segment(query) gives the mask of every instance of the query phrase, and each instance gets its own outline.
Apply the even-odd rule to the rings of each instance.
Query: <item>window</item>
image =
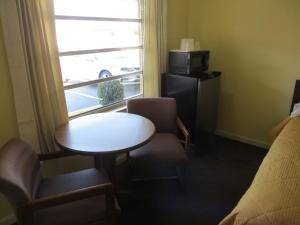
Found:
[[[54,0],[56,24],[56,32],[59,51],[61,68],[69,116],[101,108],[124,103],[126,99],[143,95],[143,90],[142,85],[143,59],[143,0]]]

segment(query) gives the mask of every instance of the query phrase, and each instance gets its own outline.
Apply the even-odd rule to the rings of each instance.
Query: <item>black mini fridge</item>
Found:
[[[187,128],[191,135],[191,141],[196,145],[202,145],[202,143],[210,143],[213,139],[216,128],[216,120],[218,104],[221,73],[219,72],[204,72],[200,74],[184,76],[168,73],[162,75],[162,88],[161,92],[163,97],[172,97],[176,99],[178,115]]]

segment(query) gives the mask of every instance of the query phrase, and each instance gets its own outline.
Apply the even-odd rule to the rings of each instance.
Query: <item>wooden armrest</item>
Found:
[[[105,202],[107,203],[107,207],[109,208],[113,207],[113,203],[110,201],[114,201],[113,192],[113,187],[112,183],[103,183],[105,184],[100,184],[95,186],[84,188],[77,190],[64,193],[61,193],[43,198],[37,199],[34,200],[23,206],[19,208],[19,210],[24,212],[25,211],[30,212],[51,207],[70,202],[87,198],[95,196],[102,194],[106,194],[108,197],[105,199],[110,199],[109,202]]]
[[[190,135],[188,131],[184,125],[179,117],[177,117],[176,122],[179,129],[185,138],[185,151],[187,151],[190,143]]]

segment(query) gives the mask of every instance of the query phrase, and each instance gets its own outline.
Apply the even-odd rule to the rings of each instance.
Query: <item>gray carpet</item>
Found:
[[[184,191],[179,186],[177,180],[171,180],[144,182],[135,183],[132,188],[130,197],[124,198],[119,201],[122,208],[119,224],[124,225],[215,225],[231,211],[250,185],[253,178],[267,151],[253,146],[217,137],[215,142],[215,146],[213,150],[204,146],[192,152],[189,157],[190,158],[186,173],[186,179]]]

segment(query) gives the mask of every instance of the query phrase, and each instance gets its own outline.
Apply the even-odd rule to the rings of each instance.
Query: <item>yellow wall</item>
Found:
[[[0,111],[0,146],[2,146],[6,141],[12,137],[18,136],[16,117],[14,105],[13,101],[13,97],[11,83],[9,78],[8,69],[8,65],[5,51],[4,50],[3,36],[2,32],[1,21],[0,22],[0,100],[1,104]],[[10,212],[7,202],[0,194],[0,219],[6,215]]]
[[[188,32],[188,19],[189,15],[188,13],[189,9],[189,5],[187,0],[168,0],[168,8],[167,23],[168,49],[178,49],[178,48],[180,44],[180,39],[187,36]]]
[[[222,71],[223,75],[218,120],[218,129],[230,135],[245,138],[260,144],[268,143],[268,130],[281,119],[288,115],[295,80],[300,78],[300,15],[299,11],[300,1],[296,0],[253,0],[249,1],[231,0],[190,0],[188,27],[189,36],[200,40],[201,48],[211,50],[210,69]]]

